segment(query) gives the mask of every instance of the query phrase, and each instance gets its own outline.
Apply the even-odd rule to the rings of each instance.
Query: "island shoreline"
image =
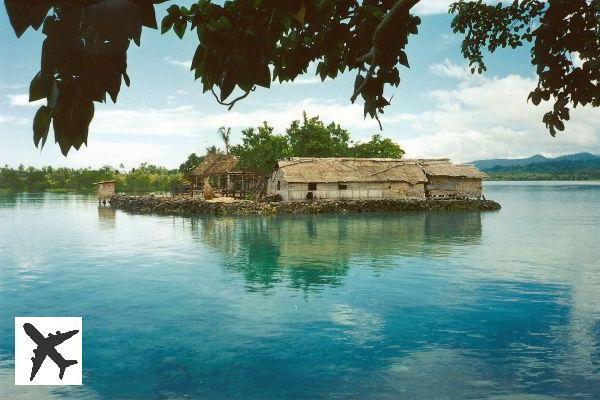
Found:
[[[131,195],[117,194],[110,199],[110,205],[115,208],[130,212],[145,214],[184,215],[265,215],[288,214],[325,214],[348,213],[387,212],[436,211],[496,211],[501,209],[500,204],[491,200],[459,199],[394,200],[330,200],[291,202],[274,202],[243,200],[234,202],[216,202],[206,201],[198,197],[180,196]]]

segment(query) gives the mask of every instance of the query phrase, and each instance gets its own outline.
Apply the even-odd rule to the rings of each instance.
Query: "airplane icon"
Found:
[[[30,379],[31,382],[33,380],[47,356],[60,368],[59,377],[62,380],[67,367],[79,363],[75,360],[67,360],[54,348],[77,334],[80,330],[74,330],[62,333],[58,330],[54,336],[51,332],[46,338],[30,323],[25,323],[23,327],[27,335],[39,346],[33,350],[35,356],[30,358],[33,364]]]

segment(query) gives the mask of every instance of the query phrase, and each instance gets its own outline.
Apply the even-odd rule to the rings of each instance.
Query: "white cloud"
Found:
[[[434,64],[430,66],[430,72],[438,76],[447,77],[455,79],[465,80],[471,77],[471,73],[467,67],[461,66],[453,63],[448,59],[446,59],[441,63]]]
[[[18,117],[13,115],[5,114],[0,114],[0,124],[24,125],[25,125],[29,123],[29,119],[25,118]]]
[[[0,82],[0,90],[18,90],[23,89],[27,87],[25,84],[11,84]]]
[[[592,108],[578,108],[573,110],[565,131],[552,138],[542,122],[542,115],[550,109],[550,105],[546,103],[536,107],[526,101],[528,94],[535,87],[536,79],[513,75],[502,77],[490,77],[473,76],[461,73],[461,68],[448,62],[432,67],[433,73],[444,75],[458,80],[455,89],[432,91],[429,96],[434,103],[431,111],[412,115],[412,119],[409,123],[410,138],[400,141],[410,157],[449,157],[456,161],[462,162],[485,158],[529,156],[538,153],[553,155],[584,151],[600,152],[600,131],[597,122],[600,117],[600,110]]]
[[[267,104],[246,112],[225,109],[221,112],[211,114],[207,114],[190,105],[164,109],[110,109],[97,111],[91,129],[93,134],[129,135],[172,136],[185,136],[192,137],[207,132],[212,132],[225,124],[233,128],[243,128],[257,126],[265,120],[278,131],[282,132],[291,122],[302,118],[302,112],[305,111],[311,116],[319,115],[324,122],[328,123],[334,121],[341,123],[348,129],[377,129],[377,123],[370,119],[364,120],[362,105],[349,103],[341,104],[331,101],[325,101],[308,98],[300,102],[294,103],[279,103]],[[392,115],[385,121],[389,123],[406,119],[401,115]]]
[[[292,81],[283,82],[282,85],[288,85],[286,84],[295,85],[305,85],[320,84],[324,82],[317,76],[302,76],[304,77],[299,77]]]
[[[185,60],[183,61],[174,59],[171,57],[165,57],[164,59],[167,63],[184,69],[188,71],[191,69],[192,61],[193,60]]]
[[[9,105],[12,107],[18,107],[22,106],[33,107],[38,107],[46,103],[45,99],[38,100],[33,102],[29,102],[29,94],[13,94],[11,95],[5,95],[5,97],[9,99]]]
[[[70,165],[85,166],[91,165],[96,166],[110,165],[116,166],[122,163],[128,168],[134,167],[143,162],[149,162],[156,163],[156,160],[164,159],[169,150],[163,145],[156,143],[149,143],[137,141],[109,141],[97,139],[92,136],[90,138],[89,147],[84,146],[78,151],[72,150],[69,152],[68,159]]]

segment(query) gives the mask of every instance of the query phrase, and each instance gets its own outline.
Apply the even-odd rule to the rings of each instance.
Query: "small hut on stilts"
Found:
[[[257,173],[241,170],[238,166],[238,161],[236,157],[230,154],[225,154],[213,153],[206,156],[203,162],[194,169],[190,174],[190,180],[192,184],[191,191],[192,196],[197,196],[202,195],[205,186],[207,183],[217,196],[238,198],[243,199],[251,195],[261,195],[265,189],[265,184],[267,177]]]
[[[97,192],[99,205],[105,205],[110,202],[110,200],[116,192],[116,180],[109,180],[107,181],[103,181],[95,183],[97,186]]]

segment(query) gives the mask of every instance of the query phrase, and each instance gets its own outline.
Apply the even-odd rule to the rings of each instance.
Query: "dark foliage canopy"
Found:
[[[409,67],[408,55],[404,52],[410,36],[417,34],[420,19],[409,12],[419,0],[231,0],[222,5],[206,0],[199,0],[190,9],[172,4],[161,24],[161,32],[172,31],[180,38],[194,29],[199,42],[191,63],[196,79],[201,79],[203,92],[211,91],[219,103],[232,107],[237,101],[247,96],[258,86],[269,87],[272,81],[287,82],[306,72],[310,62],[317,62],[317,73],[322,79],[333,78],[345,71],[357,72],[351,102],[363,97],[365,114],[378,120],[390,100],[384,97],[384,87],[400,84],[400,66]],[[9,18],[18,37],[29,27],[42,30],[46,37],[42,49],[40,72],[34,77],[30,87],[30,101],[46,98],[48,103],[37,111],[33,125],[35,145],[44,145],[51,125],[63,153],[87,143],[88,128],[94,114],[94,102],[105,102],[107,94],[115,103],[123,80],[127,86],[131,81],[127,73],[127,50],[131,40],[139,45],[143,26],[157,28],[154,5],[167,0],[5,0]],[[480,0],[461,0],[450,7],[455,16],[452,25],[455,32],[465,34],[462,50],[476,72],[485,71],[482,49],[492,52],[501,47],[517,47],[528,41],[533,42],[532,57],[539,79],[538,86],[530,95],[532,103],[554,100],[554,109],[543,117],[551,134],[564,129],[564,121],[569,119],[569,104],[600,106],[600,41],[599,32],[600,0],[520,0],[507,5],[488,6]],[[575,54],[583,65],[572,62]]]

